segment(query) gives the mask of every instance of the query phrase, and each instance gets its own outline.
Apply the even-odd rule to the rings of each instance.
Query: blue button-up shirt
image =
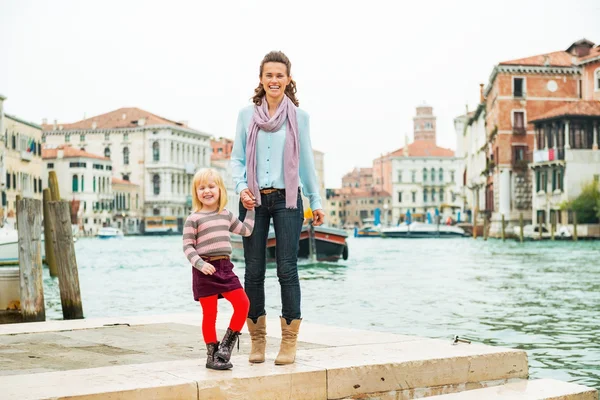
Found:
[[[259,129],[256,147],[257,177],[259,188],[285,188],[283,163],[284,159],[284,147],[286,136],[286,122],[278,131],[269,133]],[[322,209],[321,200],[318,181],[316,175],[309,128],[309,115],[304,111],[297,108],[297,114],[299,133],[299,174],[300,182],[304,195],[309,199],[311,210]],[[246,146],[248,130],[254,111],[254,104],[240,110],[238,117],[236,135],[232,151],[231,160],[232,175],[238,194],[248,186],[246,172]]]

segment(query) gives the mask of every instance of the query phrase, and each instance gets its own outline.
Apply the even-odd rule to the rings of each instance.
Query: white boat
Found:
[[[539,225],[534,225],[528,224],[523,227],[523,234],[524,238],[531,239],[540,239],[540,234]],[[557,232],[555,232],[555,237],[560,238],[570,238],[572,235],[568,228],[564,225],[558,226]],[[541,239],[547,239],[551,238],[551,233],[543,223],[541,229]],[[512,229],[517,238],[520,237],[520,226],[516,226]]]
[[[429,224],[418,222],[413,222],[409,224],[404,223],[394,227],[384,228],[381,231],[381,236],[389,238],[449,238],[462,237],[466,236],[464,229],[456,226],[452,226],[441,224]]]
[[[120,229],[111,227],[103,227],[99,229],[97,236],[102,239],[113,238],[121,238],[124,236],[122,231]]]
[[[0,264],[18,264],[19,257],[18,234],[17,230],[7,225],[6,225],[0,229]],[[41,242],[41,247],[42,259],[45,259],[45,244],[43,235],[42,233]]]

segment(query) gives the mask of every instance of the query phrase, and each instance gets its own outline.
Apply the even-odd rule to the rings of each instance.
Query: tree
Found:
[[[577,219],[578,223],[586,224],[593,223],[598,223],[600,219],[600,193],[598,181],[593,181],[584,185],[580,194],[576,199],[566,204],[567,208],[577,212]]]

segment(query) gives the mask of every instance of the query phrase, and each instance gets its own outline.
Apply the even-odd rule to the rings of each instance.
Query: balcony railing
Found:
[[[524,127],[513,127],[513,134],[518,135],[525,135],[526,133],[526,128]]]
[[[565,159],[564,148],[560,148],[558,149],[551,149],[535,150],[533,159],[534,163],[548,162],[550,161],[563,160]]]

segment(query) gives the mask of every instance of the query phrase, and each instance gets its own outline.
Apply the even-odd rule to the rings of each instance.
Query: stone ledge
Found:
[[[569,383],[551,379],[540,379],[529,381],[525,380],[498,386],[472,390],[458,393],[448,394],[437,396],[425,397],[432,400],[482,400],[480,399],[498,400],[598,400],[598,394],[597,390],[577,384]]]

